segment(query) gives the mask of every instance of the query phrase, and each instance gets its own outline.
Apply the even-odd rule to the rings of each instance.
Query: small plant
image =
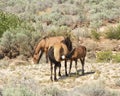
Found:
[[[115,53],[117,54],[112,55],[113,62],[119,63],[120,61],[120,53]]]
[[[112,27],[108,29],[106,33],[106,37],[110,39],[120,39],[120,25],[116,26],[118,27]]]
[[[22,86],[18,87],[15,87],[17,88],[11,87],[5,88],[2,92],[3,96],[35,96],[35,93],[32,92],[26,88]]]
[[[91,37],[96,40],[99,40],[100,36],[100,32],[99,34],[96,30],[92,30],[91,33]]]
[[[46,87],[42,89],[41,92],[41,96],[60,96],[60,90],[59,92],[58,88],[54,87]]]
[[[4,12],[0,10],[0,38],[2,36],[3,32],[4,32],[9,29],[12,28],[16,28],[19,24],[20,26],[21,21],[16,15]]]
[[[92,82],[88,84],[84,84],[80,87],[75,90],[75,92],[77,95],[75,96],[107,96],[105,95],[107,91],[106,90],[104,84],[101,82]],[[82,95],[79,94],[83,93],[82,94]]]
[[[119,86],[120,88],[120,79],[115,82],[116,86]]]
[[[110,51],[100,51],[102,52],[98,52],[97,55],[97,61],[100,62],[109,62],[112,58],[112,52]]]

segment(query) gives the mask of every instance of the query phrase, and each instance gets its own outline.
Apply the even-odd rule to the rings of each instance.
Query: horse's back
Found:
[[[85,58],[86,54],[86,47],[81,45],[82,46],[78,46],[76,49],[76,52],[81,56],[83,57],[84,56]]]
[[[57,43],[60,43],[63,39],[64,41],[64,37],[62,36],[58,36],[54,37],[50,37],[46,39],[46,47],[50,48],[52,46]]]

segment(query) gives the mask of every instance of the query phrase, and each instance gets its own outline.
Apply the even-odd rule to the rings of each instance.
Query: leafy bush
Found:
[[[91,33],[91,37],[96,40],[99,40],[100,36],[100,32],[99,34],[96,30],[92,30]]]
[[[120,11],[119,13],[118,10],[120,7],[120,5],[116,3],[119,3],[119,0],[114,0],[116,1],[112,0],[107,0],[109,1],[103,0],[89,0],[88,2],[89,6],[87,6],[91,9],[89,11],[90,13],[90,17],[89,15],[90,22],[92,25],[93,28],[94,26],[98,27],[101,26],[104,22],[102,21],[106,20],[110,22],[113,22],[111,21],[119,18]],[[96,26],[97,24],[99,26]]]
[[[106,37],[110,39],[120,39],[120,25],[116,26],[118,27],[110,27],[106,32]]]
[[[74,4],[70,4],[66,3],[67,4],[61,4],[55,7],[53,11],[57,11],[59,13],[66,15],[74,15],[78,14],[79,10]]]
[[[4,32],[9,29],[14,28],[16,28],[19,24],[20,26],[21,22],[19,18],[15,15],[8,13],[6,13],[0,10],[0,38],[2,36],[3,32]]]
[[[112,60],[112,52],[110,51],[100,51],[102,52],[98,52],[96,55],[97,57],[97,61],[100,62],[110,62],[108,61]]]
[[[47,34],[46,32],[47,36],[69,36],[74,38],[74,35],[72,33],[70,28],[66,26],[60,26],[62,27],[54,26],[48,26],[46,30]]]
[[[41,36],[42,32],[40,34],[40,32],[33,29],[31,25],[27,25],[27,22],[25,27],[24,25],[23,27],[24,24],[19,27],[15,29],[12,29],[8,31],[4,32],[3,36],[2,36],[0,44],[2,47],[3,52],[4,52],[7,54],[5,55],[11,58],[14,58],[13,54],[14,56],[15,54],[18,55],[17,53],[30,57],[28,56],[32,56],[35,44],[37,43]]]
[[[114,63],[115,62],[119,63],[120,61],[120,53],[115,53],[117,54],[112,55],[112,59]]]
[[[111,62],[118,63],[120,62],[120,53],[113,53],[110,51],[102,51],[100,52],[99,52],[95,55],[97,55],[96,58],[97,56],[97,61],[100,62],[109,62],[111,60],[113,61]]]
[[[85,37],[86,38],[91,36],[89,35],[91,35],[89,30],[86,28],[77,28],[73,30],[72,31],[74,35],[75,33],[75,36],[79,38],[80,37]]]

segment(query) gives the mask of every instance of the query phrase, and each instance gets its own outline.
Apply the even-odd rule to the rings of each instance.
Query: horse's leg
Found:
[[[78,75],[77,68],[77,60],[76,58],[75,63],[76,75]]]
[[[45,53],[46,55],[46,63],[48,63],[48,51],[47,49]]]
[[[59,71],[58,75],[61,76],[61,62],[59,66]]]
[[[44,52],[42,49],[39,57],[38,59],[38,63],[39,62]]]
[[[69,76],[71,76],[71,73],[70,75],[72,66],[72,60],[70,60],[70,65],[69,72]]]
[[[67,60],[65,60],[65,75],[68,76],[67,71]]]
[[[57,67],[55,63],[54,68],[54,81],[57,81],[56,75],[56,71]]]
[[[84,64],[85,58],[83,57],[84,58],[80,58],[80,59],[82,66],[82,75],[84,75]]]
[[[52,82],[53,80],[52,76],[53,74],[53,66],[52,62],[50,62],[51,70],[51,77],[50,78]]]

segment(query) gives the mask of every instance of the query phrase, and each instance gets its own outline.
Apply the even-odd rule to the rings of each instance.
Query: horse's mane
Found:
[[[64,41],[63,39],[61,42],[66,45],[69,51],[73,50],[72,49],[72,43],[70,39],[70,37],[66,37]]]

